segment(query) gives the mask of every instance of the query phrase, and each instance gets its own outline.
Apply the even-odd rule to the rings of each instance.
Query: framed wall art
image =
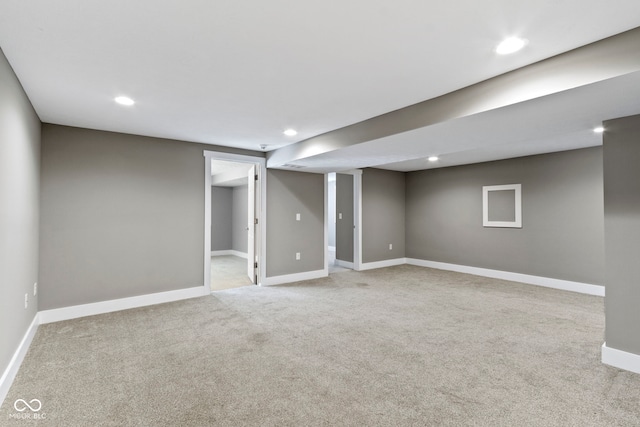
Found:
[[[521,184],[510,184],[506,185],[482,186],[483,196],[483,227],[489,227],[514,228],[522,228],[521,189]]]

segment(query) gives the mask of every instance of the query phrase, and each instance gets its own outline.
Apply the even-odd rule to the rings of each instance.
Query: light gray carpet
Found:
[[[235,256],[227,255],[223,256],[215,256],[211,257],[211,291],[223,290],[252,285],[251,281],[247,274],[247,259]]]
[[[40,398],[46,418],[42,425],[71,426],[431,426],[640,426],[640,376],[603,365],[599,362],[604,323],[602,298],[411,266],[400,266],[364,272],[345,272],[323,279],[277,287],[247,287],[218,292],[212,296],[41,326],[0,413],[1,425],[27,425],[9,418],[14,400]]]

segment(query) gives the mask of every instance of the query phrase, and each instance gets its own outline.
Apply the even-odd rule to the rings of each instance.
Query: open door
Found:
[[[247,236],[248,240],[247,249],[247,273],[251,283],[256,284],[256,273],[255,240],[256,219],[255,208],[256,166],[252,165],[248,172],[248,201]]]

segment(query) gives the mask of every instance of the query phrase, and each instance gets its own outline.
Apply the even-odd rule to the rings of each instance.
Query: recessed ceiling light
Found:
[[[436,156],[431,156],[427,158],[429,162],[434,162],[439,160],[440,159]]]
[[[288,129],[283,132],[283,133],[288,136],[293,136],[297,135],[298,132],[296,130],[292,129]]]
[[[116,102],[121,105],[130,106],[135,104],[135,101],[132,99],[128,97],[124,96],[119,96],[114,99],[115,101]]]
[[[496,53],[503,55],[509,54],[518,51],[524,47],[528,42],[524,39],[513,37],[509,37],[502,41],[495,49]]]
[[[598,133],[603,133],[605,129],[604,128],[604,127],[599,126],[601,127],[597,127],[593,129],[593,132]]]

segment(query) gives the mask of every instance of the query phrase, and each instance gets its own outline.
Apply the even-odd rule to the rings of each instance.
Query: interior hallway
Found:
[[[331,248],[328,251],[328,266],[329,274],[337,273],[341,272],[350,271],[350,269],[348,268],[343,267],[336,264],[336,253],[335,249]]]

